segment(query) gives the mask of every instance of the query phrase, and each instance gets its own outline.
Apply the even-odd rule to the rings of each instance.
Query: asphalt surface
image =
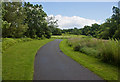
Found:
[[[62,41],[59,39],[57,39],[53,41],[48,43],[39,49],[35,57],[34,68],[34,75],[33,79],[36,80],[99,80],[103,81],[102,79],[92,72],[82,66],[69,57],[62,53],[60,49],[59,48],[59,43]]]

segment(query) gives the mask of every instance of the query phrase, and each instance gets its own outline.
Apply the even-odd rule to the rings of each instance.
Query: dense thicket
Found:
[[[51,34],[56,34],[60,35],[61,31],[61,30],[56,27],[55,24],[57,22],[53,22],[51,18],[49,21],[50,21],[54,24],[49,23],[47,20],[48,16],[47,15],[43,10],[43,9],[42,5],[37,5],[39,4],[34,5],[29,3],[30,2],[26,3],[18,2],[14,2],[10,1],[12,2],[3,2],[2,5],[2,37],[7,38],[5,37],[10,38],[19,38],[23,37],[38,38],[50,38],[51,36]],[[52,30],[53,29],[55,30]]]
[[[106,19],[106,20],[103,24],[99,25],[95,23],[96,24],[92,24],[92,26],[84,26],[84,28],[80,29],[75,28],[73,29],[65,29],[61,31],[64,33],[73,34],[77,35],[80,34],[89,36],[93,36],[93,37],[106,39],[113,38],[120,39],[120,9],[116,7],[113,7],[112,11],[113,9],[113,14],[110,18]]]

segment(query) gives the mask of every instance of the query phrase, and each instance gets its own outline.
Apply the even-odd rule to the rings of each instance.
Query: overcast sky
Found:
[[[55,16],[56,19],[58,19],[59,28],[63,29],[66,28],[72,28],[76,27],[78,28],[82,28],[86,25],[90,25],[96,23],[100,24],[104,22],[106,18],[109,18],[112,14],[112,7],[114,6],[118,6],[118,3],[116,2],[30,2],[33,4],[42,4],[44,10],[47,14],[49,16]]]

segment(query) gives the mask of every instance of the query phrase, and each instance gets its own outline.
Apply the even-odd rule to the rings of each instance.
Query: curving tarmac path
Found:
[[[34,68],[34,75],[33,79],[36,80],[99,80],[103,81],[102,79],[92,72],[82,66],[67,56],[63,54],[59,48],[59,43],[62,41],[59,39],[57,39],[53,41],[48,43],[39,49],[35,57]]]

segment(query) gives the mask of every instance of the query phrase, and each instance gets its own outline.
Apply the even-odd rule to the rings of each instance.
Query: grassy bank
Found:
[[[98,58],[107,63],[116,65],[119,64],[120,64],[120,60],[118,58],[119,53],[117,52],[119,51],[118,48],[118,46],[119,48],[118,43],[120,41],[111,39],[109,40],[105,40],[93,38],[85,37],[87,38],[74,37],[76,38],[69,38],[68,41],[67,40],[69,46],[73,47],[74,50],[77,51],[84,53],[87,55],[88,55]]]
[[[16,44],[22,42],[26,42],[34,40],[30,38],[2,38],[2,52],[3,52],[9,48],[10,47]]]
[[[2,76],[3,80],[31,80],[33,79],[34,65],[34,61],[35,55],[38,49],[47,43],[53,40],[54,39],[46,39],[44,40],[34,40],[26,42],[23,42],[17,43],[14,45],[10,47],[4,52],[3,51],[2,60],[3,64],[2,71]]]
[[[91,56],[89,55],[84,54],[78,51],[74,51],[73,47],[70,47],[67,42],[67,39],[64,39],[60,44],[60,48],[62,51],[62,52],[76,61],[80,64],[92,71],[101,77],[106,80],[117,80],[118,78],[118,70],[116,66],[108,64],[103,62],[99,59]]]

